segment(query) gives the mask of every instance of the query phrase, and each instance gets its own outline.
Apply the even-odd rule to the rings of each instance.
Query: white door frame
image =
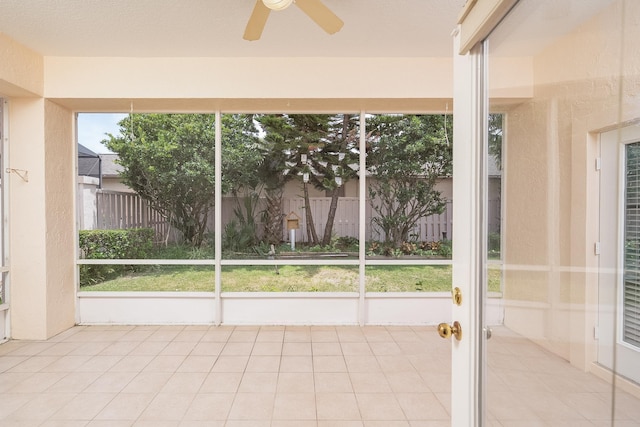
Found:
[[[483,165],[486,125],[486,98],[484,80],[484,61],[481,44],[464,55],[459,55],[460,33],[456,32],[454,36],[454,130],[456,141],[453,147],[453,197],[456,201],[453,207],[453,222],[455,226],[452,238],[453,246],[453,286],[462,290],[462,302],[460,306],[453,305],[452,319],[461,323],[463,332],[461,341],[452,338],[452,379],[451,426],[458,427],[481,425],[484,418],[484,374],[482,363],[484,359],[483,322],[483,286],[477,285],[484,282],[484,246],[480,244],[484,234],[484,193],[486,187],[478,177],[485,175]]]

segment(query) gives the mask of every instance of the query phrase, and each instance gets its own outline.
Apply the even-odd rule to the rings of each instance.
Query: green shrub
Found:
[[[134,229],[98,230],[80,230],[79,235],[79,246],[81,258],[88,259],[142,259],[147,258],[153,249],[154,230],[149,228],[138,228]],[[80,265],[80,286],[96,284],[108,279],[113,278],[135,268],[135,266],[113,265]]]

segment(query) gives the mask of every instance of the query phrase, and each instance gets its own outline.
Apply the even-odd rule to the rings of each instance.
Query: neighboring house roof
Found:
[[[117,154],[97,154],[81,144],[78,144],[78,175],[83,176],[87,176],[99,178],[101,173],[102,178],[113,178],[118,177],[123,168],[122,166],[116,163],[118,156]]]
[[[116,163],[118,156],[117,154],[100,154],[100,158],[102,159],[102,175],[107,178],[118,177],[123,168],[120,164]]]
[[[100,171],[100,160],[99,155],[94,152],[86,147],[78,143],[78,175],[83,176],[99,177]]]

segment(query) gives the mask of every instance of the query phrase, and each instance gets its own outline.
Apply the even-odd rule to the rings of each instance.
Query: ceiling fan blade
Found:
[[[262,0],[256,0],[255,6],[247,24],[243,37],[246,40],[252,41],[257,40],[260,38],[270,13],[270,9],[265,6]]]
[[[319,0],[295,0],[295,4],[315,22],[329,34],[333,34],[339,31],[343,26],[344,22]]]

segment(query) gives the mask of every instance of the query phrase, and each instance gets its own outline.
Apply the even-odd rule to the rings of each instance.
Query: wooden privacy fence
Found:
[[[161,214],[150,207],[148,203],[135,193],[98,190],[96,194],[97,227],[103,229],[147,227],[155,229],[157,241],[175,241],[178,234]],[[423,241],[437,241],[451,238],[452,224],[452,202],[448,201],[444,213],[421,218],[410,233],[412,240]],[[341,197],[338,202],[333,228],[332,235],[340,237],[358,237],[359,227],[359,198],[349,197]],[[293,211],[300,219],[300,227],[296,232],[296,242],[307,242],[305,206],[304,199],[299,197],[284,198],[282,211],[284,218]],[[323,236],[331,202],[330,197],[315,197],[310,199],[310,208],[318,236]],[[222,204],[222,229],[235,218],[234,209],[237,205],[236,198],[224,197]],[[385,240],[377,228],[371,226],[372,210],[367,202],[366,213],[366,240]],[[289,241],[290,235],[284,225],[282,241]],[[256,210],[256,215],[260,215],[264,205],[261,199]],[[210,215],[209,230],[213,232],[213,215]],[[260,218],[256,218],[256,222],[260,224]]]
[[[151,228],[155,230],[155,236],[158,241],[167,239],[171,228],[167,220],[157,211],[151,208],[147,201],[143,200],[140,196],[135,193],[119,192],[103,190],[97,190],[96,195],[97,223],[97,229]]]
[[[412,239],[420,241],[437,241],[451,238],[452,216],[451,201],[448,201],[443,213],[421,218],[410,233]],[[332,234],[339,237],[346,236],[357,238],[359,227],[359,203],[358,198],[350,197],[341,197],[338,202]],[[317,234],[321,238],[324,233],[331,202],[331,198],[325,197],[310,198],[311,211]],[[307,242],[306,229],[307,222],[305,212],[304,198],[285,198],[283,213],[287,216],[291,211],[300,217],[300,228],[296,234],[296,242]],[[372,213],[371,206],[367,202],[365,211],[366,223],[366,240],[384,240],[384,237],[377,228],[371,225]],[[282,240],[290,240],[287,235]],[[288,234],[286,230],[284,234]]]

